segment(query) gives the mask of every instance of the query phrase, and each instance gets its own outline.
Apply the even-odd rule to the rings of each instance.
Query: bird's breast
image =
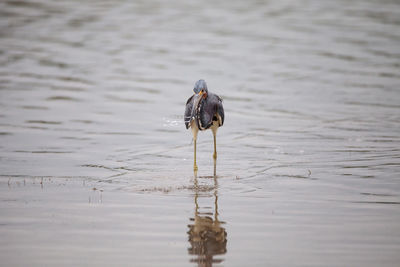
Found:
[[[201,99],[198,104],[195,108],[195,119],[199,129],[201,130],[205,130],[205,128],[202,123],[202,115],[204,108],[203,110],[204,103],[204,99]]]

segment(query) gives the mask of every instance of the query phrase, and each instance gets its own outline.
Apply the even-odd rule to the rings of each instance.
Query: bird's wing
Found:
[[[198,122],[198,125],[201,131],[209,128],[212,126],[213,115],[214,116],[216,109],[213,99],[210,95],[207,99],[208,100],[204,100],[199,104],[201,105],[200,110],[200,114]]]
[[[219,115],[220,119],[219,120],[219,126],[223,126],[224,116],[224,112],[222,104],[222,99],[218,96],[215,94],[209,93],[207,100],[202,102],[201,105],[201,113],[199,122],[199,128],[202,130],[210,128],[213,124],[214,117],[215,115]]]
[[[217,112],[218,114],[221,118],[220,126],[222,126],[224,123],[224,110],[222,102],[222,98],[221,98],[218,96],[217,95],[219,102],[218,100],[217,108]]]
[[[195,95],[193,95],[187,100],[186,105],[184,117],[184,120],[186,128],[187,129],[189,128],[191,120],[192,120],[192,115],[191,117],[193,106],[193,96]]]

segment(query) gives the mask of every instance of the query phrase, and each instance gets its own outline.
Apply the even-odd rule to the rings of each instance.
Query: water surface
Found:
[[[33,1],[3,1],[0,5],[0,252],[1,263],[8,266],[78,265],[203,266],[397,266],[400,261],[400,91],[400,4],[396,1],[229,1],[215,2],[177,1]],[[218,158],[215,178],[212,156],[213,148],[211,132],[200,133],[198,143],[198,178],[193,175],[193,146],[190,132],[185,130],[183,119],[184,106],[195,82],[201,78],[208,82],[208,89],[224,98],[225,124],[218,132]]]

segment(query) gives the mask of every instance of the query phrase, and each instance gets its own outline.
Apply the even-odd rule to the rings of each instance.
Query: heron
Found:
[[[217,95],[208,91],[207,85],[205,81],[201,79],[196,82],[193,89],[194,93],[187,101],[184,118],[186,129],[191,128],[194,142],[194,171],[198,170],[196,162],[196,147],[198,131],[201,131],[211,129],[214,139],[214,151],[213,155],[214,161],[217,159],[216,142],[216,136],[218,128],[222,126],[224,122],[224,111],[222,101],[222,99]]]

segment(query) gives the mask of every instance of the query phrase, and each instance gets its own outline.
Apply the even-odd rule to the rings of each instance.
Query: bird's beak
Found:
[[[195,94],[194,99],[194,105],[197,109],[198,104],[199,104],[202,97],[202,93],[201,91],[197,94]]]
[[[200,92],[194,95],[194,103],[192,111],[192,117],[194,117],[198,109],[198,107],[201,101],[202,97],[202,93],[203,94],[200,90]]]
[[[195,94],[195,101],[196,105],[195,105],[196,107],[202,97],[203,95],[203,91],[198,92],[200,93]]]

